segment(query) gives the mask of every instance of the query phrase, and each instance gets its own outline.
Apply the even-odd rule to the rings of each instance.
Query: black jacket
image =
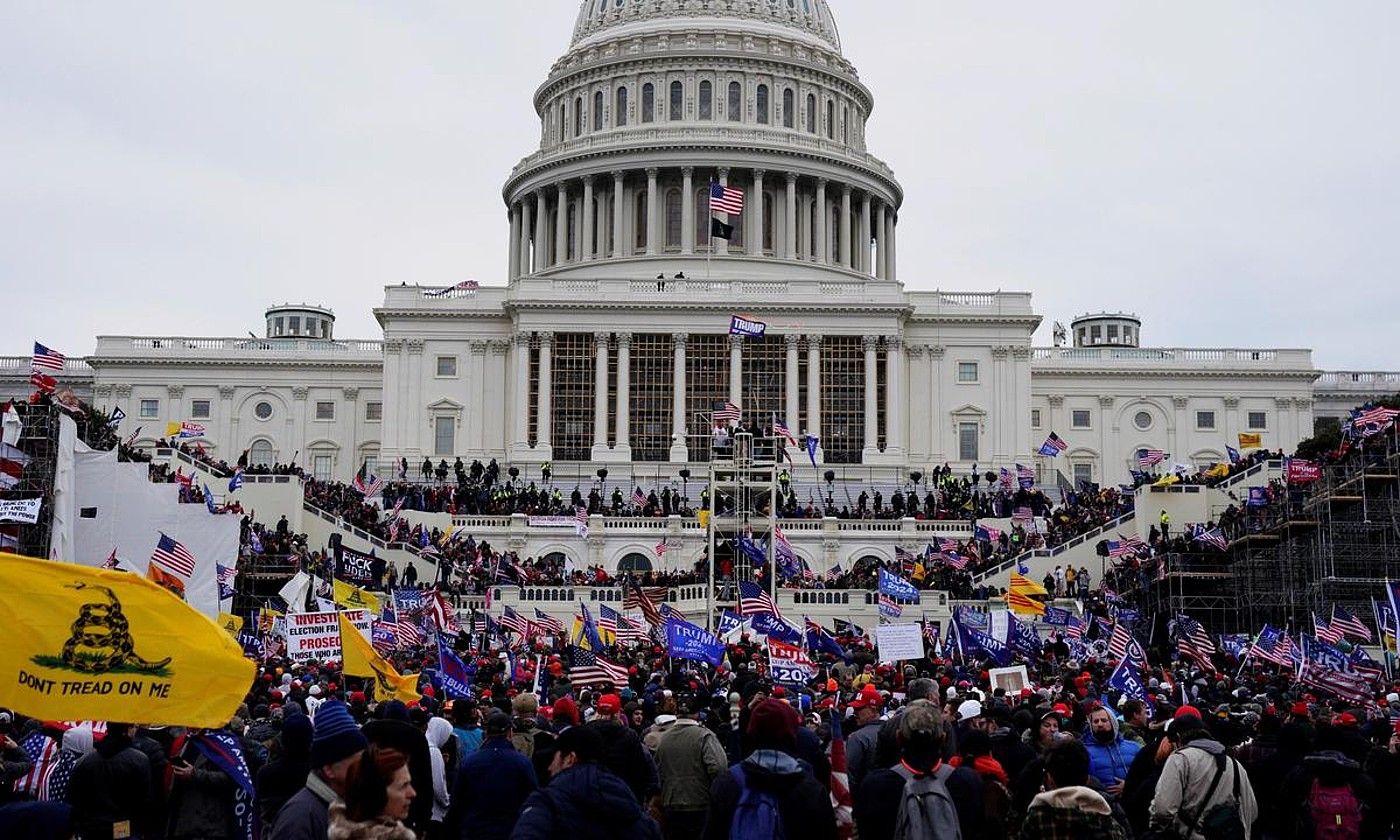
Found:
[[[905,783],[904,777],[892,769],[882,768],[870,773],[854,796],[854,815],[861,840],[886,840],[893,837],[896,819],[899,812]],[[960,830],[962,838],[981,838],[984,812],[984,785],[977,773],[966,767],[957,767],[948,779],[946,785],[957,810]]]
[[[105,739],[97,744],[95,750],[82,758],[74,767],[65,797],[73,809],[73,821],[80,835],[87,837],[111,837],[114,823],[128,821],[133,834],[152,835],[161,827],[147,823],[152,813],[151,804],[153,787],[149,758],[133,746],[129,738],[109,733]]]
[[[633,792],[638,801],[642,802],[659,790],[659,782],[653,760],[636,733],[619,721],[610,718],[603,720],[595,720],[586,725],[596,730],[602,737],[605,748],[602,764],[623,781]]]
[[[600,764],[588,763],[569,768],[557,775],[549,785],[532,793],[526,801],[511,836],[516,840],[660,840],[660,831],[655,822],[643,812],[639,803],[626,784]]]
[[[371,744],[398,750],[409,756],[408,767],[415,792],[415,797],[410,806],[409,815],[403,822],[421,835],[426,833],[431,822],[434,795],[431,759],[426,735],[407,721],[387,719],[369,721],[361,729]]]
[[[766,749],[755,751],[742,762],[716,778],[711,787],[711,809],[705,832],[705,840],[727,840],[734,814],[742,789],[735,773],[742,773],[746,784],[757,790],[769,791],[775,794],[786,837],[807,840],[836,840],[835,820],[829,793],[817,780],[808,766],[784,752]]]

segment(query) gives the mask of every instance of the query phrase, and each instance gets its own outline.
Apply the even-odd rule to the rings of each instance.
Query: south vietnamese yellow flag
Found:
[[[1262,448],[1262,433],[1238,433],[1238,441],[1241,449]]]
[[[380,599],[366,591],[337,579],[333,579],[333,600],[335,604],[350,609],[368,609],[373,617],[377,618],[381,612]]]
[[[1049,593],[1044,587],[1021,574],[1013,572],[1010,577],[1010,588],[1006,602],[1011,611],[1019,615],[1043,615],[1046,611],[1045,605],[1042,601],[1036,600],[1036,596],[1047,597]]]
[[[343,671],[346,675],[373,678],[375,682],[376,695],[379,700],[398,699],[406,703],[417,702],[422,698],[417,689],[418,676],[414,674],[402,676],[377,653],[363,635],[347,617],[345,613],[339,613],[342,647]]]
[[[6,640],[0,647],[0,705],[40,719],[120,721],[143,724],[212,728],[224,726],[237,710],[254,678],[254,664],[243,656],[240,646],[218,625],[158,585],[138,575],[8,554],[0,563],[0,623]]]

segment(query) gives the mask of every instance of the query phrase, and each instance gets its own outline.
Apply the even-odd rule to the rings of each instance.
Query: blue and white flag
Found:
[[[893,598],[915,603],[919,603],[920,594],[918,589],[911,583],[881,567],[878,571],[880,593]]]
[[[1243,459],[1239,450],[1226,444],[1228,458],[1231,464],[1237,464]]]
[[[749,626],[747,619],[729,610],[725,610],[721,616],[716,629],[716,634],[723,639],[735,633],[740,633]]]
[[[720,665],[724,655],[724,645],[715,635],[704,629],[674,615],[666,621],[665,627],[668,655],[674,658],[706,662],[714,666]]]
[[[467,666],[455,653],[448,644],[444,636],[440,634],[438,638],[439,656],[439,669],[438,674],[442,689],[450,698],[464,698],[472,696],[471,685],[471,674]]]
[[[227,567],[221,564],[216,563],[216,577],[219,593],[219,600],[227,600],[234,597],[234,583],[237,573],[236,567]]]
[[[1146,700],[1146,690],[1142,680],[1142,672],[1144,665],[1141,648],[1134,645],[1129,647],[1128,655],[1123,658],[1110,676],[1107,685],[1133,699]]]
[[[752,338],[763,338],[767,327],[766,323],[734,314],[731,318],[729,334]]]
[[[1047,605],[1044,614],[1039,618],[1042,622],[1049,625],[1064,626],[1068,625],[1073,614],[1067,609]]]
[[[817,467],[816,459],[816,455],[819,445],[819,437],[814,435],[806,435],[806,449],[813,467]]]
[[[207,731],[190,737],[189,742],[212,763],[232,779],[235,784],[233,812],[238,826],[238,835],[249,840],[258,836],[260,827],[254,803],[254,783],[245,759],[240,737],[224,731]]]
[[[228,492],[232,492],[236,491],[242,487],[244,482],[244,470],[240,467],[235,470],[228,483]]]
[[[217,510],[213,495],[207,483],[203,484],[203,495],[207,510],[211,514],[217,514]]]
[[[802,639],[802,631],[775,614],[774,613],[754,613],[747,616],[755,632],[791,644],[800,644]]]

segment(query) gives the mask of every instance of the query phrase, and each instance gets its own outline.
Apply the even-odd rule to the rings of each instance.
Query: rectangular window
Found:
[[[829,464],[861,464],[865,433],[864,410],[864,388],[865,378],[864,353],[861,336],[825,336],[821,348],[821,370],[817,373],[820,390],[822,433],[821,443]]]
[[[315,419],[319,421],[329,421],[335,419],[335,403],[332,401],[317,401],[315,407]]]
[[[322,481],[328,481],[332,478],[333,456],[329,455],[315,455],[313,459],[313,474],[316,479]]]
[[[1199,430],[1215,430],[1215,411],[1197,411],[1196,416],[1196,428]]]
[[[1091,344],[1097,345],[1101,343],[1101,327],[1096,325],[1090,328]]]
[[[291,316],[288,318],[289,330],[290,334],[299,336],[301,328],[301,318],[298,316]]]
[[[1031,414],[1031,422],[1032,428],[1041,428],[1041,409],[1032,409]]]
[[[382,402],[366,402],[365,407],[365,420],[375,422],[382,420],[383,408]]]
[[[211,400],[196,399],[191,402],[191,417],[195,419],[209,419],[211,412]]]
[[[1119,329],[1118,325],[1111,325],[1113,324],[1107,326],[1107,337],[1110,344],[1118,343],[1119,333]]]
[[[632,337],[629,385],[630,440],[633,462],[664,462],[669,458],[674,392],[674,354],[672,336],[668,334],[636,334]],[[746,339],[745,377],[752,375],[748,369],[750,348],[758,346],[766,339]],[[751,410],[749,402],[741,402],[747,414]],[[780,385],[776,393],[783,393]]]
[[[438,356],[436,359],[436,376],[441,377],[457,377],[457,357],[453,356]]]
[[[285,327],[284,318],[279,316],[274,319],[274,335],[279,336],[284,334]]]
[[[1080,429],[1086,429],[1091,428],[1091,414],[1090,410],[1084,409],[1077,409],[1072,411],[1071,424],[1073,428]]]
[[[965,422],[958,425],[959,460],[971,462],[978,460],[979,439],[978,426],[977,422]]]
[[[1077,489],[1087,483],[1092,483],[1093,477],[1092,464],[1086,463],[1077,463],[1073,465],[1073,478]]]
[[[440,456],[450,456],[455,454],[455,420],[451,417],[436,417],[434,421],[434,454]]]
[[[979,376],[979,367],[977,362],[973,361],[964,361],[958,363],[957,376],[958,383],[974,383],[978,382]]]
[[[159,401],[155,399],[141,399],[139,407],[139,416],[142,418],[155,418],[159,416]]]
[[[593,436],[596,351],[597,345],[594,333],[555,333],[552,353],[553,380],[552,385],[553,455],[559,461],[586,461],[590,459]]]
[[[1248,428],[1252,430],[1263,430],[1267,429],[1267,417],[1266,412],[1258,411],[1250,411],[1247,416]]]

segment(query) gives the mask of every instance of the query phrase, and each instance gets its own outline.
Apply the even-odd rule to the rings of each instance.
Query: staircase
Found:
[[[1092,564],[1101,562],[1095,548],[1100,539],[1110,538],[1119,532],[1135,528],[1135,512],[1130,511],[1106,523],[1098,528],[1080,535],[1053,548],[1030,549],[996,566],[973,575],[974,585],[983,584],[1000,587],[1009,587],[1010,574],[1021,564],[1029,569],[1027,577],[1039,581],[1057,565],[1072,563],[1077,567],[1089,567],[1093,573],[1096,569]]]

